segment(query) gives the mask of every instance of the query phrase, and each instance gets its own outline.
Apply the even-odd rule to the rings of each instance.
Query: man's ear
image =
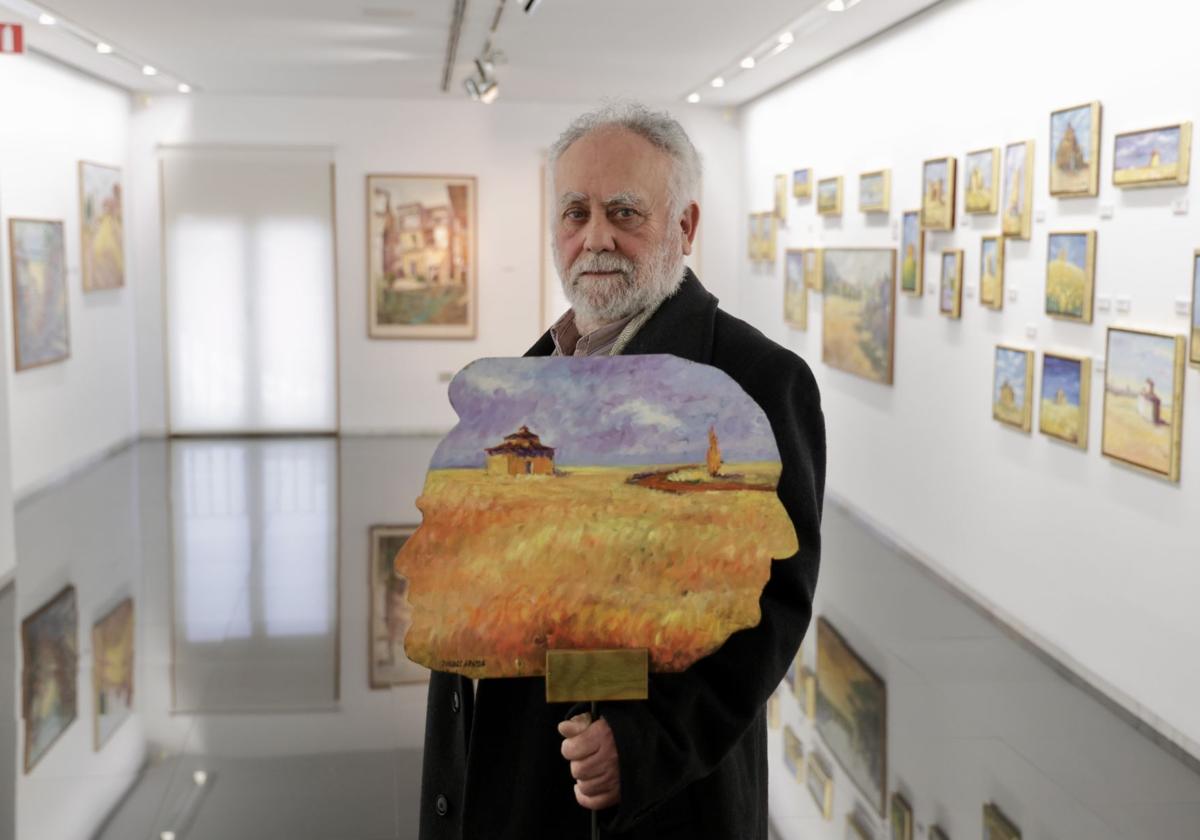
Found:
[[[689,256],[692,252],[692,246],[696,235],[700,214],[699,205],[693,201],[687,207],[681,215],[679,222],[683,236],[683,254]]]

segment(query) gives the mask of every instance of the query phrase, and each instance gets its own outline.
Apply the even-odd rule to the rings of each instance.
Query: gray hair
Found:
[[[668,188],[673,213],[681,213],[692,202],[699,202],[702,174],[701,158],[684,129],[677,120],[666,111],[654,111],[637,102],[613,102],[579,116],[565,129],[549,150],[548,163],[551,180],[558,160],[575,142],[596,131],[615,128],[624,129],[639,135],[670,156],[674,164]]]

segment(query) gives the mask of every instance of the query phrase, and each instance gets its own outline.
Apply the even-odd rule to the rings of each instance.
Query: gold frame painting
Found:
[[[1088,447],[1091,371],[1091,357],[1049,352],[1043,353],[1039,413],[1039,432],[1047,436],[1062,441],[1085,451]]]
[[[885,214],[890,212],[891,183],[891,169],[861,173],[859,179],[859,211],[865,213],[881,213]],[[879,180],[879,187],[877,195],[867,196],[867,187],[868,181],[875,181]]]
[[[921,222],[924,230],[953,230],[955,226],[956,198],[956,174],[957,159],[951,156],[931,159],[924,161],[922,169],[922,189]],[[935,171],[939,167],[944,167],[944,171],[939,173]]]
[[[984,840],[1021,840],[1021,834],[1019,830],[999,809],[996,805],[990,803],[983,805],[983,812]]]
[[[769,697],[766,704],[766,716],[768,728],[773,729],[780,729],[782,719],[781,707],[782,703],[778,687]]]
[[[99,751],[122,724],[132,716],[135,672],[134,662],[135,648],[135,616],[133,599],[128,596],[92,626],[93,668],[93,714],[94,750]]]
[[[1193,253],[1193,272],[1192,299],[1190,323],[1190,351],[1189,360],[1192,365],[1200,366],[1200,248]]]
[[[13,327],[14,366],[16,372],[32,369],[66,360],[70,357],[70,324],[64,225],[61,220],[53,220],[12,217],[8,224]]]
[[[833,772],[828,760],[813,748],[809,754],[806,770],[806,786],[816,805],[823,819],[831,821],[833,813]]]
[[[880,384],[892,385],[894,380],[896,303],[896,251],[891,248],[823,248],[822,361],[829,366]]]
[[[1050,166],[1049,189],[1051,196],[1062,198],[1098,196],[1100,166],[1101,102],[1095,101],[1054,111],[1050,116]],[[1080,139],[1079,135],[1086,132],[1086,136]]]
[[[816,693],[817,683],[816,674],[806,666],[802,666],[797,673],[793,689],[794,693],[801,705],[801,711],[808,720],[815,720],[816,714]]]
[[[802,199],[811,198],[812,194],[812,170],[809,168],[800,169],[794,170],[792,176],[792,189],[793,197],[797,199]]]
[[[1096,254],[1096,231],[1057,231],[1047,234],[1047,261],[1045,295],[1045,314],[1056,319],[1090,324],[1093,320]]]
[[[1004,150],[1002,199],[1003,203],[1002,233],[1007,237],[1029,241],[1032,231],[1033,168],[1035,160],[1035,144],[1032,139],[1008,144]]]
[[[823,264],[823,248],[805,248],[805,280],[810,290],[820,293],[824,291]]]
[[[473,340],[477,337],[478,285],[478,189],[476,176],[374,173],[365,175],[368,320],[369,339],[432,339]]]
[[[1034,351],[1005,345],[996,345],[994,359],[992,418],[1002,424],[1010,426],[1028,434],[1032,430],[1034,367]]]
[[[901,237],[900,258],[901,262],[900,277],[900,292],[920,298],[924,293],[925,243],[925,232],[920,223],[920,209],[902,212],[900,226]]]
[[[369,585],[368,662],[368,681],[371,690],[387,689],[395,685],[428,682],[430,674],[428,669],[411,661],[404,652],[404,636],[411,622],[411,611],[407,597],[407,581],[395,574],[394,559],[399,550],[416,531],[417,524],[409,525],[375,525],[369,529],[370,552]]]
[[[979,299],[982,306],[997,311],[1002,310],[1004,305],[1005,265],[1005,238],[1001,236],[984,236],[981,241]],[[989,264],[989,255],[993,258]]]
[[[1189,183],[1192,122],[1183,123],[1117,134],[1114,138],[1113,153],[1113,185],[1119,188],[1141,188],[1167,186],[1185,186]]]
[[[125,284],[125,260],[123,210],[122,170],[118,167],[81,160],[78,165],[80,208],[82,286],[84,292],[122,288]]]
[[[805,275],[805,261],[808,249],[786,249],[784,265],[784,298],[783,302],[784,320],[788,325],[800,330],[808,330],[808,288]]]
[[[1185,364],[1186,348],[1183,336],[1111,326],[1107,330],[1101,451],[1104,456],[1151,475],[1176,483],[1180,480]],[[1161,391],[1165,380],[1172,384],[1168,395]]]
[[[817,182],[817,214],[825,216],[841,216],[843,209],[843,176],[835,176],[828,178],[822,179]],[[828,185],[832,185],[834,192],[832,199],[826,194]]]
[[[790,725],[784,725],[783,729],[784,763],[786,767],[798,783],[803,784],[805,780],[805,753],[803,744]]]
[[[78,717],[78,672],[79,668],[78,601],[74,586],[68,584],[21,622],[21,717],[24,723],[24,773],[29,774]]]
[[[890,840],[913,840],[914,823],[912,807],[904,797],[898,792],[894,792],[891,797],[890,810]]]
[[[964,211],[969,214],[995,214],[999,207],[1000,179],[1000,149],[995,147],[968,152],[964,158]],[[985,163],[984,156],[991,159]]]
[[[788,211],[788,182],[786,174],[776,174],[774,178],[774,215],[779,222],[786,224]]]
[[[956,320],[961,318],[963,291],[963,272],[964,258],[962,249],[950,249],[942,251],[939,269],[939,313]],[[947,259],[954,263],[954,281],[949,290],[949,297],[947,293]]]

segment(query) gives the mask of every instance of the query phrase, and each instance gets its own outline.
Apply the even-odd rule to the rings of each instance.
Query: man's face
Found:
[[[686,214],[675,214],[670,195],[671,158],[639,135],[623,129],[611,128],[594,131],[572,144],[558,160],[554,175],[556,211],[553,232],[556,264],[566,295],[579,316],[592,324],[616,321],[666,297],[675,289],[682,274],[684,256],[690,252],[692,229],[680,221],[693,218],[692,209]]]

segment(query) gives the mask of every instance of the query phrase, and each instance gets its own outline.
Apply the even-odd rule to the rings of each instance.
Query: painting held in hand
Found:
[[[791,557],[798,549],[795,531],[775,491],[782,466],[767,416],[733,380],[717,369],[662,354],[612,357],[485,359],[469,364],[451,382],[448,395],[460,421],[436,449],[418,505],[424,520],[395,557],[395,572],[408,580],[412,619],[404,644],[409,659],[431,668],[476,677],[543,676],[548,650],[648,650],[651,672],[678,672],[719,648],[732,633],[760,622],[759,599],[773,559]]]

